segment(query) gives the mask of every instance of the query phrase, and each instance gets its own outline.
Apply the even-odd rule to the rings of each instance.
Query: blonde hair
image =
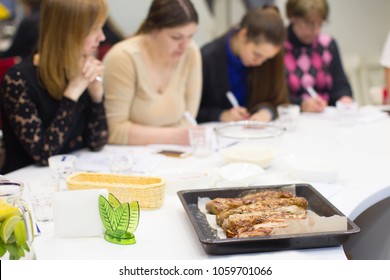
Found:
[[[38,48],[39,57],[38,74],[41,81],[52,97],[58,100],[62,98],[67,82],[73,78],[79,70],[80,64],[80,59],[83,53],[84,40],[92,30],[105,22],[108,14],[108,5],[107,0],[43,0],[41,9],[40,30],[40,34]]]
[[[327,20],[329,15],[329,6],[326,0],[288,0],[286,4],[286,13],[288,18],[295,17],[301,18],[308,19],[313,13],[316,14],[322,18],[322,20]]]

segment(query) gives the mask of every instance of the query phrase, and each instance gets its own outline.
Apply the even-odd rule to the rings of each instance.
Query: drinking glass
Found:
[[[199,126],[194,126],[189,129],[189,133],[190,143],[193,155],[199,157],[206,157],[210,155],[211,154],[212,146],[212,132],[210,128]]]
[[[28,182],[29,193],[35,219],[39,222],[45,222],[53,220],[53,197],[55,192],[59,191],[59,181],[54,178],[42,178],[44,179],[39,179]]]
[[[59,186],[59,190],[66,190],[67,188],[65,180],[68,176],[74,173],[76,169],[76,162],[77,158],[75,155],[65,154],[61,154],[59,155],[51,156],[48,161],[51,172],[52,177],[56,180],[58,181]]]
[[[134,163],[132,153],[128,152],[124,153],[116,153],[109,155],[108,161],[109,167],[111,173],[120,174],[128,174],[126,175],[131,174]]]
[[[288,131],[292,131],[296,130],[300,113],[300,107],[299,105],[291,104],[282,104],[277,107],[278,116],[281,123],[284,128]]]

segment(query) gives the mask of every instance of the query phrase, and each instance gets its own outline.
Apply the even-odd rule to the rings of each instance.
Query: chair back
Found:
[[[1,84],[4,76],[7,70],[11,67],[16,64],[17,60],[16,58],[12,57],[8,58],[4,58],[0,59],[0,90],[1,88]],[[0,113],[0,130],[2,127],[2,116]]]

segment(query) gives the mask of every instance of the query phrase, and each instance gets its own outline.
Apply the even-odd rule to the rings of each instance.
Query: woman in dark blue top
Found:
[[[260,9],[250,10],[243,18],[239,27],[229,31],[223,36],[207,44],[202,48],[203,78],[202,99],[198,118],[199,122],[216,121],[236,121],[246,119],[268,121],[276,117],[276,106],[288,102],[288,96],[284,73],[283,58],[283,43],[285,39],[285,27],[277,9],[271,5]],[[232,91],[241,106],[232,107],[226,96],[227,91]]]

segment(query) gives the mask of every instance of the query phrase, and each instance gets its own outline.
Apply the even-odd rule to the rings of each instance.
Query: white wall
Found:
[[[384,73],[382,68],[379,63],[379,60],[386,37],[390,29],[390,0],[328,0],[330,11],[329,21],[324,24],[323,31],[335,37],[338,43],[345,69],[351,83],[353,90],[355,99],[363,105],[371,102],[368,96],[369,88],[373,86],[380,86],[384,85]],[[275,0],[284,15],[284,6],[287,0]]]
[[[349,77],[357,99],[363,104],[368,102],[366,95],[369,87],[373,85],[379,85],[384,82],[382,71],[379,65],[379,58],[387,35],[390,30],[390,0],[328,0],[330,7],[330,13],[329,22],[324,25],[324,31],[332,35],[337,39],[346,71]],[[195,40],[200,46],[226,31],[231,26],[239,22],[245,11],[241,0],[214,0],[216,9],[214,18],[208,11],[204,0],[192,0],[200,16],[200,23]],[[148,8],[152,0],[109,0],[112,18],[123,31],[124,33],[129,35],[135,32],[147,13]],[[275,0],[284,17],[284,6],[287,0]],[[374,68],[374,78],[368,79],[364,73],[370,71]]]
[[[330,5],[331,10],[329,23],[324,26],[324,30],[337,38],[343,55],[356,54],[367,56],[378,56],[381,51],[387,33],[390,29],[390,0],[328,0]],[[192,0],[198,10],[200,17],[201,24],[198,30],[198,38],[207,38],[209,34],[216,35],[221,34],[230,26],[240,20],[245,11],[240,0],[215,0],[216,4],[216,12],[218,17],[215,22],[210,15],[203,0]],[[121,29],[127,34],[131,34],[137,29],[141,22],[146,16],[151,0],[109,0],[110,8],[112,17]],[[284,5],[287,0],[275,0],[284,15]],[[231,5],[227,9],[225,5]]]
[[[148,9],[152,0],[108,0],[110,7],[110,16],[113,20],[123,32],[124,34],[129,35],[133,34],[137,29],[141,23],[144,18],[146,17]]]
[[[109,0],[111,18],[123,32],[125,35],[130,35],[137,31],[138,28],[147,14],[150,4],[153,0]],[[195,36],[195,41],[200,45],[202,45],[215,37],[215,25],[214,20],[211,16],[204,1],[202,0],[192,0],[198,13],[200,22],[198,30]]]
[[[325,30],[337,38],[341,49],[344,54],[352,54],[356,53],[366,57],[369,56],[379,56],[385,41],[387,34],[390,30],[390,0],[328,0],[330,5],[330,18],[329,23],[325,25]]]

